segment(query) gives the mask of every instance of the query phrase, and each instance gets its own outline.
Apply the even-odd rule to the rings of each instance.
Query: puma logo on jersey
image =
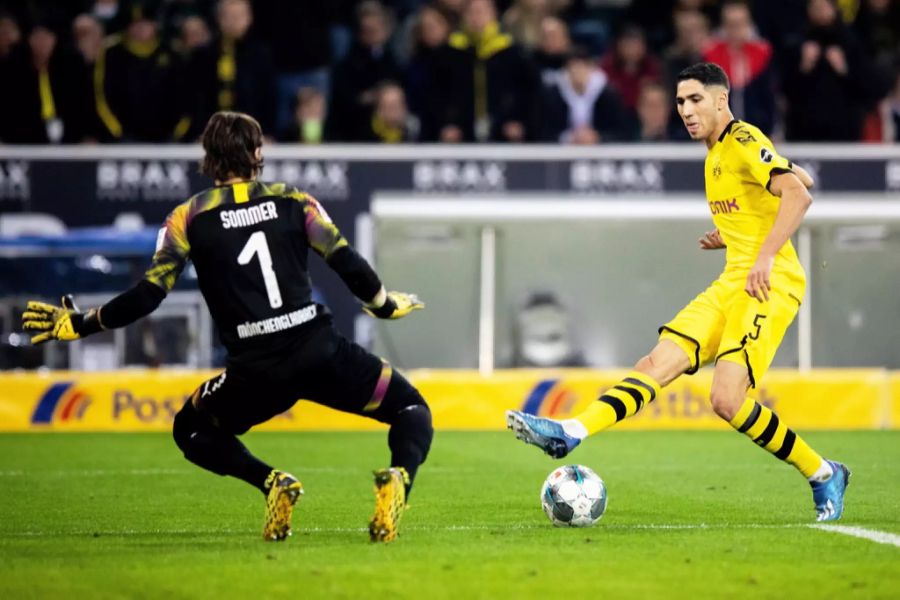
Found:
[[[254,225],[261,222],[278,218],[275,202],[269,201],[255,206],[233,210],[225,210],[220,213],[223,228],[226,229],[244,227]]]
[[[709,201],[710,212],[714,215],[740,211],[740,207],[735,199],[724,201]]]

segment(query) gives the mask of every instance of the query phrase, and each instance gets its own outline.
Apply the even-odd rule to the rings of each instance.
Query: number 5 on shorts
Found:
[[[755,332],[748,334],[748,338],[752,340],[757,340],[759,337],[762,324],[760,321],[766,318],[766,315],[756,314],[753,321],[753,324],[756,328]]]

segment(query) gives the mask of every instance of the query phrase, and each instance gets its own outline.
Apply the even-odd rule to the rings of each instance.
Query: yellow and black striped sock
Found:
[[[632,371],[624,379],[601,395],[597,402],[593,402],[586,410],[575,417],[585,428],[588,435],[601,431],[628,417],[633,416],[645,405],[653,401],[660,392],[660,385],[652,377],[637,371]]]
[[[818,454],[798,435],[786,426],[772,410],[760,404],[748,397],[730,423],[733,428],[749,437],[758,445],[764,448],[776,457],[793,465],[807,478],[812,477],[822,465],[822,457]]]

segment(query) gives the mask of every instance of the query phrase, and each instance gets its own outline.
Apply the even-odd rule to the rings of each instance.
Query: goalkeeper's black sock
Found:
[[[205,416],[198,413],[189,399],[176,416],[173,425],[173,436],[176,443],[190,462],[219,475],[228,475],[240,479],[261,490],[265,494],[269,493],[265,484],[268,476],[272,472],[272,467],[259,460],[233,435],[222,431],[211,423]]]
[[[430,410],[424,402],[420,404],[412,404],[400,409],[391,422],[388,438],[388,443],[392,453],[391,462],[392,467],[401,467],[405,469],[409,477],[409,483],[406,487],[406,493],[408,497],[419,466],[423,463],[427,456],[433,436]]]

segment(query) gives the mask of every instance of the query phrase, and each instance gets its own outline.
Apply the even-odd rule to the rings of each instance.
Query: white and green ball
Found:
[[[543,509],[553,524],[558,527],[590,527],[597,523],[604,514],[607,504],[607,492],[603,481],[593,470],[582,465],[567,465],[555,469],[546,479],[541,490],[541,501]]]

